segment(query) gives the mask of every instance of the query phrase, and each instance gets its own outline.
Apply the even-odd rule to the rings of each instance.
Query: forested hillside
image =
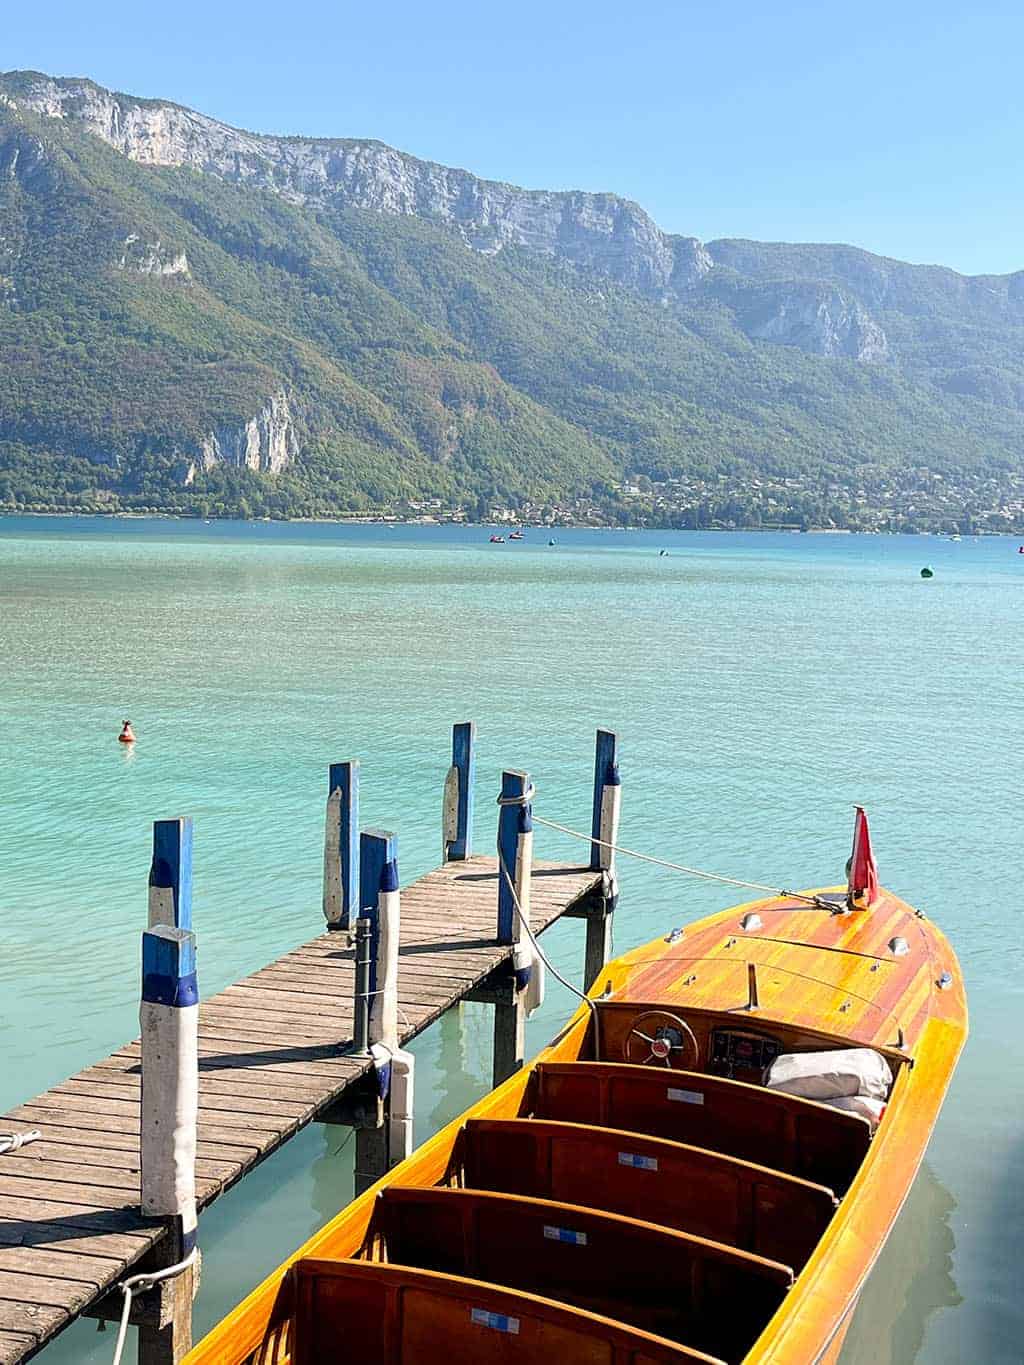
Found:
[[[643,515],[656,521],[884,525],[958,523],[1005,529],[1017,517],[1024,470],[1024,290],[1020,276],[971,281],[946,270],[906,266],[851,249],[668,238],[637,208],[611,196],[533,195],[412,160],[379,145],[255,138],[172,106],[112,95],[88,84],[17,73],[0,78],[0,507],[158,508],[211,514],[308,515],[400,508],[431,497],[481,516],[494,504],[619,519]]]

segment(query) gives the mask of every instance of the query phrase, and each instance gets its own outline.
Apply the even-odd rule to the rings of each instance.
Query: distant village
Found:
[[[724,474],[707,478],[685,477],[658,479],[637,472],[597,493],[561,502],[480,501],[472,507],[445,504],[440,498],[403,502],[383,514],[381,520],[466,522],[550,527],[587,525],[666,529],[749,529],[841,532],[979,534],[1024,533],[1024,476],[1008,472],[1002,477],[940,474],[924,468],[867,479],[859,486],[766,475],[744,479]]]

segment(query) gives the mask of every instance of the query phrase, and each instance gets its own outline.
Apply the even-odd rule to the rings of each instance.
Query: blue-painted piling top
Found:
[[[397,890],[399,885],[397,857],[398,841],[395,833],[377,829],[363,830],[360,837],[360,914],[372,917],[377,911],[379,893]]]
[[[601,807],[604,787],[621,785],[618,763],[618,734],[601,726],[597,731],[596,743],[591,835],[594,840],[601,837]],[[598,845],[591,843],[590,866],[594,870],[599,869],[601,852]]]
[[[192,886],[193,822],[191,816],[155,821],[153,827],[153,852],[148,882],[151,887],[171,888],[173,895],[174,927],[188,930],[192,928]]]
[[[198,1004],[195,937],[190,930],[161,925],[144,932],[142,938],[142,1001],[179,1008]]]

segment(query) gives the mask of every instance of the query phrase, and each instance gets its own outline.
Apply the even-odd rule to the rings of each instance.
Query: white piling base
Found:
[[[141,1205],[144,1215],[163,1217],[178,1215],[182,1220],[182,1232],[186,1239],[196,1231],[195,1166],[198,1099],[198,1004],[180,1008],[143,1001],[140,1006],[142,1040],[141,1141]]]
[[[415,1059],[412,1053],[399,1049],[393,1053],[391,1061],[391,1085],[388,1118],[388,1162],[390,1168],[410,1155],[414,1147],[414,1081]]]

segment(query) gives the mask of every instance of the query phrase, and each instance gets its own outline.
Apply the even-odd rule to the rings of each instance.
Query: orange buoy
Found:
[[[122,730],[118,737],[118,741],[123,744],[132,744],[136,742],[136,737],[132,728],[130,721],[124,720]]]

